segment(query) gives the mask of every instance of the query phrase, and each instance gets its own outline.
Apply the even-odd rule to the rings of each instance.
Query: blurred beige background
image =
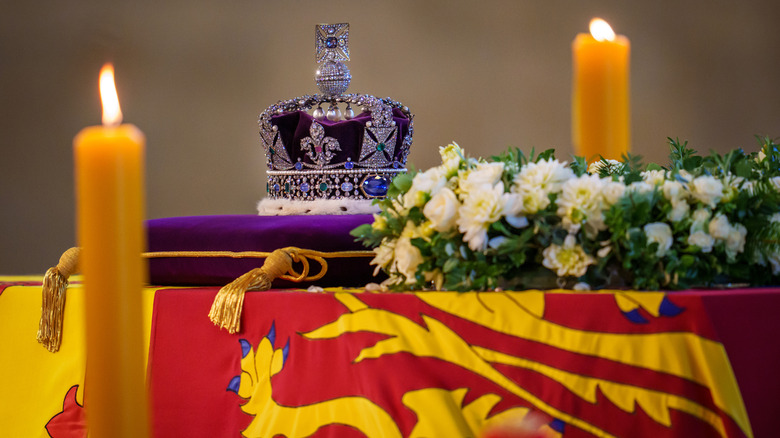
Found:
[[[0,274],[41,273],[56,262],[62,251],[75,244],[71,139],[83,127],[101,122],[97,78],[102,63],[114,61],[118,90],[126,122],[137,124],[147,135],[147,217],[222,214],[252,214],[265,189],[264,159],[256,127],[257,114],[278,100],[314,92],[313,28],[316,23],[350,22],[352,91],[390,96],[408,105],[416,115],[414,146],[409,161],[421,169],[437,164],[437,147],[455,140],[473,156],[490,156],[512,146],[537,150],[556,147],[559,158],[568,159],[570,152],[571,41],[595,15],[606,19],[618,33],[628,35],[632,44],[632,111],[633,151],[652,161],[666,163],[668,136],[689,140],[696,150],[758,149],[754,135],[780,136],[780,31],[780,1],[644,0],[633,1],[493,0],[466,2],[398,0],[385,2],[363,1],[166,0],[148,1],[4,1],[0,6],[0,176]]]

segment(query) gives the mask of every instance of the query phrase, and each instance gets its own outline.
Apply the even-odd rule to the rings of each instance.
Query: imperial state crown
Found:
[[[380,98],[366,94],[346,94],[352,76],[344,62],[349,60],[349,23],[315,25],[315,59],[319,66],[314,79],[321,93],[280,101],[268,107],[259,117],[260,136],[266,156],[267,170],[266,198],[258,204],[260,214],[338,213],[364,213],[372,210],[371,199],[384,197],[393,178],[400,173],[407,172],[406,163],[412,142],[413,130],[413,116],[407,107],[390,98]]]

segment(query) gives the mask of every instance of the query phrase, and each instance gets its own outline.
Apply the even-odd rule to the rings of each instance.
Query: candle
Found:
[[[146,437],[149,433],[143,348],[142,309],[141,293],[147,270],[141,256],[144,249],[144,186],[143,182],[145,137],[139,129],[129,124],[120,125],[122,116],[114,84],[112,65],[107,64],[100,73],[100,88],[103,105],[103,125],[84,128],[74,139],[74,151],[77,209],[77,238],[81,247],[80,264],[83,275],[86,301],[87,355],[85,393],[85,406],[90,437]]]
[[[620,159],[630,148],[629,68],[630,44],[628,39],[621,35],[616,36],[609,25],[603,20],[596,18],[590,22],[590,34],[578,34],[572,45],[573,57],[572,138],[576,155],[583,156],[590,161],[601,156],[608,159]]]

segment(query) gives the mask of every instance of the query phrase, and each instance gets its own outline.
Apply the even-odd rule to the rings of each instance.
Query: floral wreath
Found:
[[[398,290],[418,289],[475,290],[545,288],[630,288],[640,290],[677,289],[701,287],[778,284],[780,269],[780,154],[777,143],[768,138],[759,138],[761,151],[748,153],[738,149],[723,155],[700,156],[686,144],[670,138],[670,166],[644,165],[639,156],[625,155],[622,162],[602,159],[589,164],[581,156],[568,163],[556,160],[553,149],[527,156],[516,148],[488,160],[469,158],[456,143],[439,148],[442,164],[427,170],[396,176],[385,199],[375,201],[381,209],[372,222],[353,230],[352,234],[377,254],[371,263],[389,275],[383,286]]]

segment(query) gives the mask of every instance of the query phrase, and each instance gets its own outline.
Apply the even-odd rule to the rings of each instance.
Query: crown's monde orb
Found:
[[[351,79],[351,75],[347,66],[341,62],[327,61],[318,68],[315,75],[316,84],[321,93],[328,95],[339,95],[344,93],[349,87]]]

